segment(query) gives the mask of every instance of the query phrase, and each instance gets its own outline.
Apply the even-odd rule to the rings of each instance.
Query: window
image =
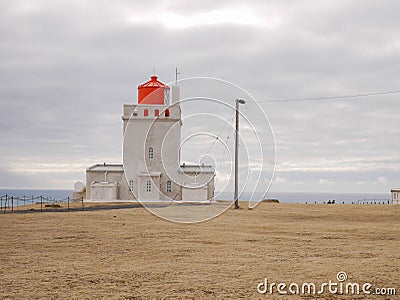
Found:
[[[159,110],[157,109],[155,109],[154,114],[154,116],[158,117],[159,115]]]
[[[129,180],[129,191],[133,191],[134,185],[134,181],[133,180]]]
[[[149,159],[153,159],[154,157],[154,151],[153,147],[150,147],[148,153],[148,157]]]
[[[169,117],[170,116],[170,112],[169,109],[166,109],[165,112],[165,117]]]
[[[144,116],[147,117],[148,115],[148,109],[144,109]]]
[[[166,186],[167,192],[171,192],[172,191],[171,182],[172,181],[167,181],[167,185]]]
[[[146,190],[147,192],[151,192],[151,181],[149,180],[147,180],[146,185]]]

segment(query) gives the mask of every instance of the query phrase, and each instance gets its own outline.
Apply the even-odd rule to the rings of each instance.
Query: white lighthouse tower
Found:
[[[137,199],[145,200],[181,199],[181,189],[174,179],[176,174],[170,172],[178,172],[180,159],[179,154],[181,135],[181,110],[178,102],[170,104],[170,87],[157,80],[157,76],[152,76],[151,80],[138,86],[138,104],[125,104],[123,120],[124,124],[124,154],[123,161],[125,168],[125,175],[131,191]],[[172,91],[174,99],[179,99],[179,88],[175,85]]]
[[[125,104],[123,110],[123,132],[124,136],[123,153],[123,164],[98,164],[86,169],[87,198],[92,200],[101,199],[109,200],[118,199],[124,200],[135,199],[146,201],[201,201],[214,199],[214,168],[210,165],[203,165],[181,164],[180,154],[181,128],[182,124],[179,91],[179,86],[175,85],[171,87],[157,80],[157,76],[152,76],[150,80],[138,86],[138,99],[137,104]]]

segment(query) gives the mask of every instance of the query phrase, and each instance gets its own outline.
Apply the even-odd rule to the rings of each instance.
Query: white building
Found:
[[[392,204],[400,204],[400,189],[393,189],[391,190],[392,198]]]
[[[93,200],[110,200],[119,199],[124,200],[137,199],[147,201],[179,200],[190,201],[201,201],[213,199],[214,195],[214,168],[209,165],[195,165],[181,164],[180,155],[182,121],[179,100],[179,86],[172,86],[172,99],[170,103],[170,87],[157,80],[157,76],[152,76],[151,80],[138,87],[138,104],[125,104],[122,117],[124,138],[123,153],[123,164],[97,164],[86,169],[86,198]]]

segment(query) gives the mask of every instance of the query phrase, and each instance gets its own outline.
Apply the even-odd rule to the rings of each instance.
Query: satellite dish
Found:
[[[75,182],[74,187],[75,192],[81,192],[85,191],[86,187],[84,183],[80,181],[76,181],[78,182]]]

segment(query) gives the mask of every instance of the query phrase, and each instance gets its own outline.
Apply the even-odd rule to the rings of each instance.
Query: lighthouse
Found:
[[[150,79],[137,87],[137,103],[124,104],[122,117],[124,141],[123,146],[123,164],[96,164],[86,170],[86,198],[94,200],[98,199],[107,200],[119,199],[123,200],[158,201],[201,201],[214,199],[214,168],[210,165],[200,165],[181,163],[181,132],[182,122],[180,102],[180,89],[178,85],[169,86],[159,80],[154,74]]]
[[[174,181],[172,177],[177,174],[167,174],[168,169],[178,171],[180,158],[179,153],[181,134],[181,111],[179,103],[170,103],[170,92],[174,94],[172,98],[178,99],[179,88],[174,86],[172,92],[169,86],[157,80],[157,76],[152,76],[150,80],[138,86],[138,104],[125,104],[123,120],[124,124],[124,130],[123,161],[125,168],[125,175],[131,191],[135,197],[141,200],[148,200],[177,199],[181,198],[179,186]]]

